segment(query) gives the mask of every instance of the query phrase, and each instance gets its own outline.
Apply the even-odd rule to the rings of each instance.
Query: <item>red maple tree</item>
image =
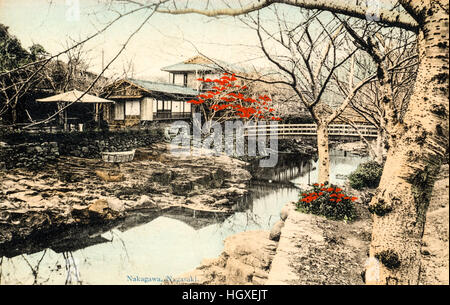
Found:
[[[271,107],[272,99],[266,95],[260,95],[255,98],[250,96],[251,91],[246,85],[238,84],[239,79],[234,74],[225,73],[218,79],[202,78],[196,79],[206,84],[210,89],[203,93],[198,95],[196,100],[195,98],[186,102],[196,105],[201,105],[203,113],[207,119],[212,121],[215,117],[217,121],[231,119],[238,117],[248,120],[274,120],[278,121],[282,119],[275,115],[275,109]]]

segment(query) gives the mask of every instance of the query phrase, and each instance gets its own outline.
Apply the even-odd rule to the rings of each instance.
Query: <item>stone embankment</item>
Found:
[[[317,140],[314,138],[292,139],[287,138],[283,139],[278,139],[278,151],[285,153],[290,153],[304,155],[312,155],[317,153]]]
[[[369,154],[369,149],[367,146],[367,144],[361,141],[354,141],[356,142],[352,142],[338,143],[335,147],[335,149],[340,150],[357,155],[365,156]]]
[[[13,145],[9,145],[0,141],[0,171],[2,168],[9,169],[16,167],[33,168],[41,168],[46,164],[55,162],[60,156],[58,145],[58,143],[54,142],[32,143],[28,143]]]
[[[271,262],[275,253],[277,243],[269,239],[269,233],[265,231],[248,231],[236,234],[225,239],[224,244],[224,249],[221,255],[217,258],[203,260],[200,266],[194,270],[181,275],[180,278],[188,278],[192,277],[196,280],[190,284],[214,285],[219,284],[240,285],[251,284],[260,285],[266,283],[268,276]]]
[[[120,151],[125,151],[141,147],[145,147],[161,140],[163,136],[161,129],[150,129],[119,131],[112,132],[102,131],[59,133],[40,133],[34,134],[22,133],[4,134],[0,140],[0,169],[25,168],[33,170],[38,170],[45,167],[49,163],[53,163],[57,161],[60,156],[69,156],[85,158],[101,158],[101,152]]]

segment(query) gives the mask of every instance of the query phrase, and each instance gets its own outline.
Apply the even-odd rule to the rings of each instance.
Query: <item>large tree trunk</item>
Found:
[[[419,63],[418,73],[413,94],[403,122],[398,123],[390,141],[390,147],[379,188],[370,205],[370,209],[374,216],[374,221],[370,257],[378,260],[381,264],[370,264],[366,270],[366,283],[371,284],[418,284],[420,269],[420,251],[427,210],[433,186],[447,148],[449,127],[448,120],[449,109],[448,96],[449,85],[448,22],[448,13],[436,2],[426,2],[426,7],[420,14],[422,18],[418,37]],[[374,272],[375,268],[379,268],[379,272]]]
[[[328,135],[327,124],[323,123],[317,123],[317,139],[319,167],[318,182],[323,183],[329,182],[330,174],[330,167],[329,144],[329,140]]]
[[[384,158],[386,156],[387,152],[385,146],[386,138],[386,134],[382,129],[378,129],[377,134],[377,139],[375,144],[376,146],[374,150],[375,152],[375,161],[379,163],[379,164],[383,164]]]

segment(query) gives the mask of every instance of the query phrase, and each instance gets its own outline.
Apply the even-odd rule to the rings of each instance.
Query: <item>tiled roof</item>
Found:
[[[221,71],[226,70],[238,72],[239,71],[243,72],[244,71],[243,67],[231,64],[217,59],[212,60],[199,56],[194,57],[179,63],[161,68],[162,71],[171,72],[184,72],[207,71]]]
[[[164,83],[158,83],[144,80],[130,79],[131,78],[125,80],[145,89],[150,91],[163,93],[170,94],[174,94],[194,96],[198,95],[197,91],[191,88],[176,85]]]
[[[220,70],[220,67],[214,64],[193,64],[181,62],[182,63],[179,63],[161,68],[162,71],[173,72],[181,72],[200,71],[209,71]]]

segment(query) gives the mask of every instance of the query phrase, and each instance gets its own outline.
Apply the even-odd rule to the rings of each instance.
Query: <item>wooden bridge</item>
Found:
[[[244,127],[244,136],[256,136],[257,134],[262,136],[276,133],[280,137],[303,136],[317,136],[317,124],[277,124],[275,125],[264,125],[248,126]],[[358,137],[363,136],[369,138],[377,138],[377,127],[370,125],[355,125],[355,127],[345,124],[330,124],[328,127],[328,136],[339,136]]]

